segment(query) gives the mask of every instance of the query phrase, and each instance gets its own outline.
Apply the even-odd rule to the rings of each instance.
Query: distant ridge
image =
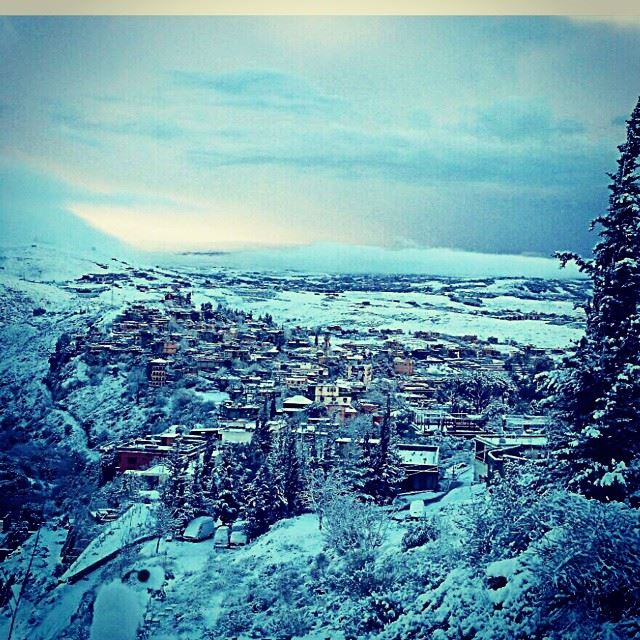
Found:
[[[332,243],[319,243],[292,247],[231,251],[197,251],[174,254],[174,260],[198,260],[197,264],[202,267],[204,259],[212,266],[224,266],[237,269],[272,271],[287,270],[314,273],[334,273],[411,274],[458,277],[519,277],[553,279],[570,279],[583,277],[572,264],[563,270],[555,258],[526,255],[494,254],[477,253],[447,248],[413,248],[393,249],[371,246],[347,245]]]
[[[230,253],[229,251],[221,251],[184,251],[179,253],[179,255],[183,255],[187,256],[191,255],[214,256],[221,256]]]

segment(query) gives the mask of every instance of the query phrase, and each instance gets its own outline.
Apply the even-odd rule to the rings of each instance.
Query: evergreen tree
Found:
[[[160,499],[163,505],[163,519],[172,521],[170,529],[175,533],[179,531],[184,518],[181,513],[181,506],[183,505],[185,492],[185,466],[180,454],[179,445],[172,449],[169,456],[166,461],[169,474],[160,491]]]
[[[227,446],[222,448],[219,458],[217,470],[217,495],[216,510],[218,515],[223,524],[228,525],[232,524],[237,518],[240,507],[240,502],[238,480],[238,473],[236,471],[231,447]]]
[[[390,413],[390,401],[388,397],[384,420],[380,428],[380,440],[378,445],[374,446],[368,433],[364,436],[361,447],[361,452],[357,468],[354,473],[354,481],[355,489],[362,495],[371,497],[377,504],[389,504],[398,494],[404,475],[400,459],[397,450],[397,440]]]
[[[355,491],[360,495],[370,498],[375,498],[377,484],[376,477],[376,454],[374,451],[374,446],[371,442],[371,436],[369,432],[366,432],[363,437],[360,448],[360,454],[358,458],[357,465],[353,472],[353,483]]]
[[[275,398],[272,398],[269,407],[269,419],[273,420],[276,417],[277,413],[277,406]]]
[[[372,444],[370,435],[366,433],[362,441],[360,455],[354,481],[355,489],[362,495],[371,497],[377,504],[389,504],[397,496],[404,477],[404,472],[398,453],[398,448],[394,425],[391,419],[391,409],[389,396],[387,398],[387,407],[383,421],[380,427],[380,442],[376,447]]]
[[[592,279],[593,295],[586,307],[587,321],[586,332],[572,356],[568,358],[562,372],[551,379],[551,388],[557,392],[556,400],[567,424],[552,435],[557,472],[570,488],[601,500],[624,500],[637,504],[640,500],[640,194],[638,159],[640,155],[640,100],[628,121],[626,142],[618,147],[620,153],[617,172],[610,175],[611,180],[608,212],[594,220],[592,228],[599,224],[601,228],[593,259],[587,260],[571,253],[558,254],[564,266],[571,259]]]
[[[302,467],[295,436],[289,424],[280,431],[269,461],[272,475],[274,479],[278,500],[280,506],[279,510],[282,517],[292,517],[301,513],[303,505],[302,497],[304,492]]]
[[[271,524],[276,520],[276,509],[277,497],[272,476],[268,465],[263,464],[259,469],[254,479],[250,484],[247,493],[247,500],[244,512],[247,537],[251,540],[266,532]]]
[[[193,517],[204,515],[215,517],[216,513],[217,497],[217,489],[212,479],[204,473],[204,468],[201,463],[197,463],[194,469],[191,485],[190,498]]]
[[[317,443],[317,437],[315,433],[314,433],[309,442],[307,446],[306,456],[307,460],[307,464],[310,471],[314,471],[320,468],[320,462]]]
[[[385,415],[380,432],[380,443],[376,459],[376,467],[377,481],[376,496],[379,504],[390,504],[399,492],[405,473],[398,452],[398,445],[395,427],[391,418],[390,400],[388,396]]]
[[[336,450],[336,443],[334,437],[327,437],[323,444],[319,461],[320,467],[324,473],[325,477],[338,466],[338,458]]]
[[[265,406],[263,413],[259,418],[257,422],[256,427],[252,435],[249,450],[249,461],[252,468],[256,470],[264,463],[270,452],[273,446],[273,439],[271,430],[267,423],[267,418],[268,408]]]

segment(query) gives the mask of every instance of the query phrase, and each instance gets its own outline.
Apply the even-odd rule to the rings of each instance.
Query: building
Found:
[[[169,355],[174,355],[177,353],[178,347],[178,343],[173,341],[165,341],[163,344],[163,353]]]
[[[327,405],[331,405],[335,404],[342,405],[350,404],[351,400],[350,389],[336,382],[337,383],[328,383],[315,385],[313,392],[315,402],[321,403]]]
[[[157,358],[149,361],[149,375],[150,385],[153,387],[159,387],[164,386],[167,382],[167,369],[168,361],[161,358]]]
[[[339,421],[343,422],[358,415],[358,411],[344,398],[345,402],[335,402],[326,405],[328,415],[335,418],[337,417]]]
[[[414,374],[415,369],[414,362],[412,358],[402,358],[398,356],[394,358],[393,363],[393,370],[396,375],[406,375],[410,376]]]
[[[406,475],[402,485],[402,492],[410,492],[430,490],[437,490],[439,485],[439,449],[437,446],[418,444],[398,444],[398,452]]]
[[[146,470],[172,455],[178,456],[181,460],[186,461],[194,459],[203,451],[206,445],[206,439],[200,436],[182,435],[175,432],[166,432],[161,434],[138,438],[118,446],[115,451],[116,457],[116,471],[122,473],[132,470],[139,471]]]
[[[489,481],[497,473],[503,476],[505,463],[519,463],[540,458],[546,453],[548,441],[546,434],[531,434],[515,435],[509,434],[481,435],[475,436],[474,467],[474,481]]]
[[[284,400],[283,405],[282,411],[287,414],[292,414],[297,413],[306,409],[314,402],[302,395],[296,395],[288,398]]]

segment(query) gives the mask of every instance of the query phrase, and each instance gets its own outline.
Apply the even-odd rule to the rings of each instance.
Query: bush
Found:
[[[430,542],[437,540],[440,534],[439,526],[435,523],[433,519],[427,518],[423,518],[417,522],[411,524],[403,536],[402,541],[402,551],[407,551],[410,549],[422,546]]]
[[[558,524],[535,547],[536,553],[528,563],[539,579],[537,590],[541,605],[550,619],[562,620],[569,628],[577,612],[586,619],[601,619],[617,622],[624,618],[634,617],[640,608],[640,513],[623,504],[605,504],[570,494],[559,493],[552,497],[548,509]]]

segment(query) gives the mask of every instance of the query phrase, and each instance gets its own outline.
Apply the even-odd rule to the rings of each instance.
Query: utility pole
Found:
[[[25,588],[30,576],[33,563],[38,546],[41,528],[41,525],[37,531],[33,547],[27,568],[25,575],[21,584],[17,599],[16,600],[15,605],[7,638],[7,640],[11,640],[12,635],[19,607]]]

